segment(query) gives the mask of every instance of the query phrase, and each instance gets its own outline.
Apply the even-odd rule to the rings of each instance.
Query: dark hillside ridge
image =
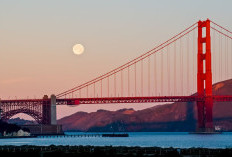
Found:
[[[63,128],[66,132],[67,130],[88,131],[111,131],[122,131],[120,132],[129,131],[195,131],[196,127],[196,104],[192,102],[186,103],[176,103],[161,105],[156,106],[142,110],[136,111],[132,109],[122,109],[117,111],[113,111],[99,110],[96,112],[89,113],[83,112],[78,112],[76,113],[58,120],[58,123],[63,125]],[[220,127],[224,131],[232,131],[232,102],[215,102],[213,110],[214,121],[214,125]],[[213,85],[213,95],[232,95],[232,80],[225,80],[227,81],[220,82]]]

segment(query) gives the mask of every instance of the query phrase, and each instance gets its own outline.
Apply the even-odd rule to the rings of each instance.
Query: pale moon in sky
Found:
[[[73,50],[74,54],[79,55],[83,53],[84,51],[84,46],[81,44],[77,44],[73,46]]]

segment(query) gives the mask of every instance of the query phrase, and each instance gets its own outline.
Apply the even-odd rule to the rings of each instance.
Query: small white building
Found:
[[[219,126],[215,126],[215,131],[221,131],[223,129]]]
[[[8,133],[4,132],[4,136],[30,136],[30,133],[28,132],[26,132],[21,129],[16,132]]]

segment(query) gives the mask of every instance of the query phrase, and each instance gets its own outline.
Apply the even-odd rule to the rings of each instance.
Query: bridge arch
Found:
[[[35,119],[35,120],[38,124],[55,125],[56,125],[56,97],[55,95],[51,95],[51,98],[47,98],[49,97],[46,95],[42,98],[44,99],[37,99],[39,100],[34,99],[30,99],[26,100],[21,99],[12,101],[6,100],[0,100],[0,108],[1,112],[0,117],[3,121],[7,121],[8,120],[15,115],[21,113],[23,113],[30,116]]]
[[[42,124],[42,122],[43,118],[42,113],[39,112],[34,110],[23,108],[22,109],[12,110],[9,111],[2,114],[1,119],[2,117],[2,120],[6,121],[8,120],[15,115],[20,114],[18,113],[23,113],[32,117],[38,124]]]

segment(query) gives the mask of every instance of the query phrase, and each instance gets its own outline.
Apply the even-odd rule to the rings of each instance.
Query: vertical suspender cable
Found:
[[[195,92],[196,86],[196,79],[195,81],[196,75],[195,69],[196,65],[196,60],[197,62],[196,58],[196,54],[195,56],[196,52],[195,45],[195,39],[196,41],[195,36],[195,29],[193,32],[193,60],[192,58],[193,62],[193,75],[192,75],[194,79],[193,82],[193,92]]]
[[[123,71],[121,69],[121,97],[123,97]]]
[[[143,60],[141,60],[141,96],[143,96]]]
[[[102,78],[101,81],[101,98],[102,96],[102,90],[103,88],[102,85],[103,87],[102,82]]]
[[[231,71],[231,78],[232,76],[232,39],[230,43],[231,45],[230,53],[231,55],[231,59],[230,64],[231,62],[230,69],[231,67],[230,73]]]
[[[163,49],[161,52],[161,71],[160,69],[161,73],[161,94],[163,97]]]
[[[180,78],[181,82],[181,95],[185,94],[183,92],[183,65],[182,61],[183,63],[182,56],[182,46],[181,48],[182,44],[182,41],[180,37],[180,68],[181,76],[180,74],[181,80]]]
[[[229,59],[228,50],[228,38],[226,36],[226,78],[227,80],[229,76],[228,75],[228,64],[229,60],[227,59]],[[228,34],[227,33],[227,35],[228,35]]]
[[[225,35],[225,60],[226,64],[225,62],[226,76],[225,75],[226,78],[224,79],[228,79],[229,78],[228,71],[229,73],[228,67],[229,69],[228,64],[229,60],[227,59],[229,59],[228,46],[228,39]],[[226,31],[226,35],[229,35],[227,33]]]
[[[221,62],[221,56],[222,58],[221,53],[221,45],[222,41],[221,43],[222,37],[221,39],[221,34],[219,34],[219,81],[223,80],[222,79],[221,71],[222,67]]]
[[[223,78],[222,77],[222,68],[223,70],[222,63],[222,38],[223,40],[222,35],[220,35],[220,78],[221,76],[220,80],[221,82]]]
[[[230,58],[230,40],[229,38],[227,44],[228,58],[228,79],[230,76],[230,61],[231,63]]]
[[[213,43],[212,50],[214,51],[211,52],[213,60],[212,65],[213,63],[213,72],[212,70],[213,74],[212,73],[213,77],[213,82],[216,82],[216,75],[215,77],[216,71],[216,67],[215,56],[216,58],[215,53],[216,52],[215,49],[216,45],[215,44],[215,31],[213,31]]]
[[[220,79],[220,73],[221,75],[220,71],[221,67],[220,69],[220,41],[221,43],[220,38],[220,34],[218,34],[218,61],[217,59],[218,65],[218,77],[217,81],[221,80]]]
[[[155,87],[154,85],[155,93],[154,91],[155,95],[156,97],[157,95],[157,81],[156,76],[157,78],[156,73],[157,73],[156,64],[156,52],[154,55],[154,79]]]
[[[88,85],[87,87],[87,99],[88,97]]]
[[[108,98],[110,96],[109,91],[110,87],[109,78],[111,76],[108,76],[107,81],[108,79],[107,83],[108,81]]]
[[[230,50],[229,52],[230,47],[228,46],[230,46],[229,42],[230,44],[230,40],[231,39],[227,38],[227,54],[228,58],[227,65],[228,69],[227,67],[228,77],[229,79],[230,75]]]
[[[226,67],[227,63],[227,55],[226,44],[227,40],[226,39],[228,38],[225,37],[224,47],[223,45],[224,49],[223,53],[224,52],[223,54],[226,54],[222,57],[225,59],[224,63],[225,77],[224,79],[228,78],[227,77],[227,65]]]
[[[128,65],[128,98],[130,95],[130,80],[129,82],[130,78],[129,67]]]
[[[220,76],[221,74],[221,80],[220,81],[224,80],[223,79],[223,51],[222,53],[223,49],[223,44],[222,46],[223,42],[223,37],[221,34],[221,39],[220,46],[221,50],[220,48],[220,56],[221,54],[220,60],[221,58],[220,62],[221,66],[219,67],[221,67],[221,71],[219,72],[221,72]]]
[[[116,74],[114,74],[114,95],[116,98]]]
[[[176,78],[176,41],[174,44],[174,94],[176,97],[176,83],[177,85]]]
[[[150,55],[148,58],[148,96],[150,96]]]
[[[135,74],[134,78],[135,76],[135,95],[136,97],[137,89],[137,85],[136,87],[137,82],[136,77],[137,73],[136,72],[136,61],[134,65],[135,71],[134,75]]]
[[[168,80],[168,92],[167,93],[169,97],[170,95],[170,69],[169,65],[170,67],[169,58],[169,46],[167,46],[167,70],[168,76],[167,74]]]
[[[189,83],[190,67],[189,69],[189,33],[187,36],[187,52],[186,50],[187,56],[187,90],[186,94],[190,95],[188,94],[190,94],[189,91],[190,88],[188,87],[190,86]]]
[[[94,98],[95,96],[95,82],[94,84]]]
[[[227,53],[226,55],[227,51],[226,53],[226,36],[224,42],[222,49],[224,53],[222,53],[223,57],[224,69],[224,73],[222,74],[225,74],[223,80],[226,79],[227,73],[226,61],[227,61],[226,57]]]

